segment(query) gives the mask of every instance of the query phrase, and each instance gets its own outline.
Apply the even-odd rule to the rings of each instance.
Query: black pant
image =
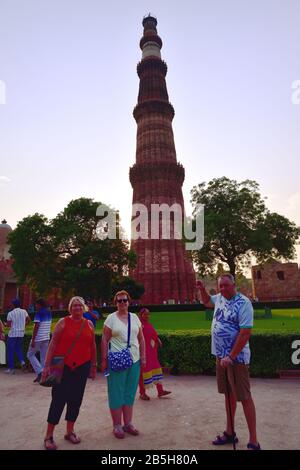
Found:
[[[51,402],[47,420],[49,424],[58,425],[61,416],[66,403],[67,407],[65,419],[67,421],[75,422],[78,416],[83,397],[88,376],[90,372],[91,362],[89,361],[72,370],[67,366],[65,364],[61,383],[52,387],[52,400]]]

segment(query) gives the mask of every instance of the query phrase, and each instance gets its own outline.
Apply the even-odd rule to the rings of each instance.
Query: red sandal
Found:
[[[140,397],[138,397],[142,400],[149,401],[150,399],[150,398],[145,392],[144,394],[140,394]]]
[[[119,439],[123,439],[125,436],[125,434],[121,426],[122,425],[118,425],[114,427],[113,432],[114,436]]]
[[[78,437],[77,436],[74,432],[73,432],[66,434],[64,437],[65,440],[67,440],[73,444],[79,444],[81,441],[82,440]]]
[[[139,435],[139,431],[131,424],[127,424],[129,425],[124,425],[123,428],[124,432],[126,432],[130,434],[135,436]]]
[[[49,437],[44,439],[44,446],[45,450],[51,451],[52,450],[56,450],[57,448],[57,446],[55,442],[54,441],[53,436],[51,436]],[[49,442],[50,444],[50,445],[46,443]]]

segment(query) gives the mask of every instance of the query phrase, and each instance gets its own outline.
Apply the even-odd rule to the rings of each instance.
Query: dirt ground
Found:
[[[63,439],[65,428],[63,416],[56,430],[55,439],[59,449],[120,450],[155,450],[190,449],[194,450],[211,449],[219,451],[232,448],[228,446],[216,447],[209,443],[217,434],[224,430],[224,397],[217,393],[215,378],[206,376],[167,376],[164,381],[166,389],[171,390],[173,394],[161,399],[157,399],[154,387],[148,392],[152,399],[148,402],[136,399],[134,410],[134,423],[140,431],[140,436],[126,435],[125,439],[119,440],[114,437],[107,403],[106,379],[99,373],[96,380],[88,382],[80,414],[76,424],[76,431],[82,440],[81,444],[75,446]],[[0,392],[1,402],[0,425],[0,449],[27,450],[42,449],[47,414],[50,402],[50,390],[33,383],[34,374],[18,372],[13,376],[5,374],[2,367],[0,373]],[[258,438],[263,449],[300,449],[300,380],[264,379],[252,379],[252,392],[257,411]],[[247,428],[241,405],[239,403],[236,418],[236,431],[240,441],[236,448],[245,449],[248,439]]]

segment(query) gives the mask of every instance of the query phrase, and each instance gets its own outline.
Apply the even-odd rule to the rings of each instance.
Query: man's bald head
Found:
[[[218,277],[218,285],[220,293],[228,300],[229,300],[236,295],[236,291],[235,280],[233,275],[229,273],[225,273]]]
[[[230,273],[224,273],[220,275],[218,279],[219,281],[222,278],[227,278],[234,284],[235,284],[235,280],[234,276]]]

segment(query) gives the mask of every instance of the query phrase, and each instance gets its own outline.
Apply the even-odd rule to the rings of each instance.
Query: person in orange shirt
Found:
[[[61,383],[52,387],[52,399],[48,415],[48,425],[44,442],[44,446],[46,450],[56,450],[57,446],[53,437],[55,426],[58,424],[64,408],[67,404],[66,416],[67,428],[64,438],[73,444],[77,444],[81,442],[80,438],[74,433],[74,425],[79,413],[88,377],[95,378],[97,365],[96,362],[96,350],[94,329],[93,325],[90,321],[83,318],[83,314],[85,310],[85,301],[80,297],[76,296],[70,300],[68,309],[71,316],[60,319],[55,328],[52,337],[46,356],[45,365],[42,374],[41,382],[45,381],[50,372],[50,364],[54,356],[64,356],[64,368]],[[68,355],[67,353],[73,343],[74,347]]]

